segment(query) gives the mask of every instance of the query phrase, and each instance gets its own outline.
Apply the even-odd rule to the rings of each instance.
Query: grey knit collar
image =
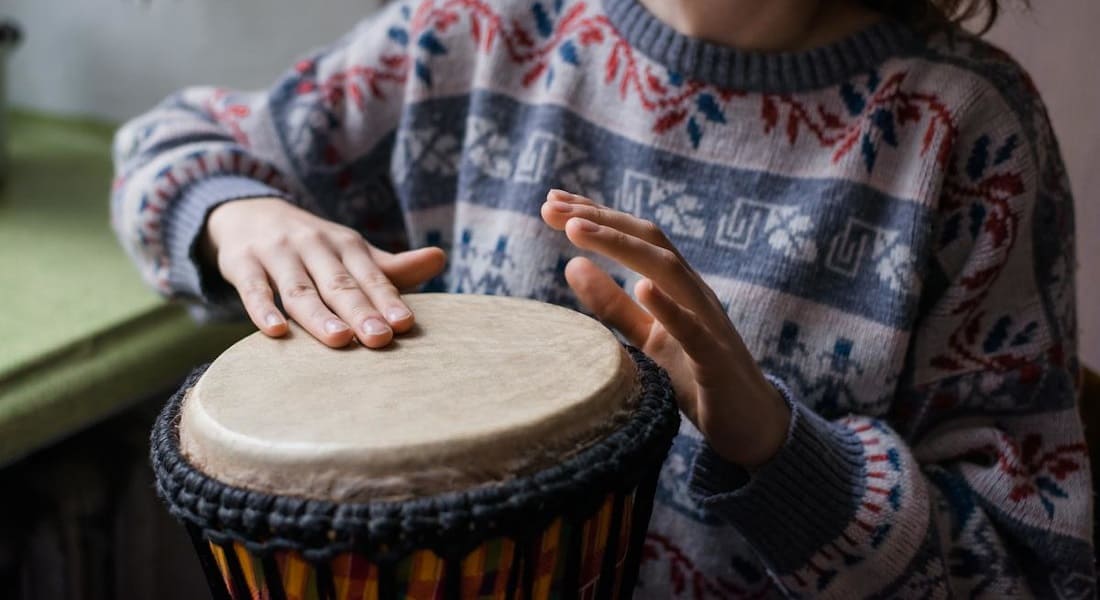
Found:
[[[679,75],[713,84],[723,88],[766,93],[790,93],[826,87],[845,81],[854,75],[872,70],[890,57],[913,53],[920,45],[920,36],[906,25],[886,19],[831,44],[801,52],[774,52],[746,51],[685,36],[658,19],[636,0],[603,0],[604,8],[612,24],[632,46]]]

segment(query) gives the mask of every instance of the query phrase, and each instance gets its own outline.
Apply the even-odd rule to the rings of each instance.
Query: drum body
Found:
[[[189,393],[203,380],[205,368],[197,369],[164,409],[152,433],[152,458],[159,494],[191,534],[215,598],[327,599],[406,598],[629,598],[633,590],[660,466],[678,427],[679,416],[665,374],[638,351],[630,349],[628,358],[635,366],[637,386],[626,410],[618,411],[596,440],[586,441],[560,459],[504,478],[493,473],[486,482],[426,494],[358,492],[349,498],[326,499],[324,494],[287,493],[242,483],[240,477],[219,477],[181,443],[180,425]]]

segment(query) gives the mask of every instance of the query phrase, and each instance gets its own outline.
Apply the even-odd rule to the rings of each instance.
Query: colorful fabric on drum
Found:
[[[462,597],[480,600],[487,600],[504,597],[507,589],[508,580],[515,557],[516,542],[508,539],[497,539],[485,543],[465,558],[463,562]]]
[[[582,541],[582,554],[579,583],[580,587],[580,599],[585,600],[594,598],[600,582],[602,561],[608,544],[609,528],[614,498],[610,497],[604,503],[597,514],[583,526]]]
[[[337,597],[344,600],[377,600],[378,569],[376,565],[362,557],[347,553],[336,556],[331,562],[331,566]]]
[[[148,282],[166,294],[200,301],[205,312],[239,312],[234,292],[214,267],[196,261],[196,242],[212,207],[244,197],[277,196],[350,227],[385,249],[439,245],[450,260],[430,291],[511,295],[575,306],[563,269],[578,250],[540,220],[539,209],[550,187],[565,188],[659,225],[726,307],[746,346],[793,407],[789,439],[774,461],[750,475],[720,459],[687,423],[664,464],[638,596],[657,598],[736,595],[1089,597],[1096,595],[1090,469],[1078,411],[1073,201],[1053,131],[1031,78],[1003,52],[958,29],[926,35],[887,19],[827,46],[794,54],[747,53],[681,35],[633,0],[396,0],[338,42],[301,60],[268,89],[253,93],[211,88],[188,88],[121,129],[115,143],[118,176],[112,192],[113,224]],[[631,291],[638,275],[604,261],[614,279]]]
[[[222,545],[207,541],[206,549],[211,553],[227,589],[235,600],[269,600],[274,597],[271,586],[278,585],[285,600],[320,600],[322,588],[334,590],[336,600],[378,600],[379,571],[377,566],[364,556],[348,553],[339,554],[327,563],[328,572],[324,574],[294,551],[276,551],[266,569],[263,560],[238,543]],[[516,600],[545,600],[573,596],[564,587],[566,557],[570,551],[579,553],[578,597],[584,600],[595,599],[607,551],[615,552],[614,572],[608,574],[620,582],[629,540],[631,506],[635,493],[625,494],[619,537],[608,540],[616,495],[609,495],[594,515],[582,523],[574,524],[563,518],[555,519],[531,541],[534,575],[529,599],[525,596],[522,584],[514,581]],[[499,600],[507,598],[517,545],[513,540],[502,538],[485,542],[462,559],[461,599],[466,600]],[[446,561],[430,550],[419,550],[402,560],[396,568],[397,586],[394,597],[410,600],[431,600],[444,597],[443,584]],[[233,595],[236,575],[249,593],[247,599]],[[566,542],[574,528],[580,528],[579,543],[575,549],[568,548]],[[526,568],[521,557],[518,569]]]

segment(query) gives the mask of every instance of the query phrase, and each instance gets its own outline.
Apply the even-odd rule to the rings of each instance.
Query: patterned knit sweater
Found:
[[[686,423],[664,465],[637,595],[645,598],[799,597],[1092,597],[1095,592],[1089,464],[1077,411],[1072,204],[1064,170],[1044,109],[1027,75],[1004,53],[960,31],[925,36],[886,20],[830,45],[802,53],[748,53],[679,35],[633,0],[412,0],[388,6],[333,45],[301,61],[266,91],[251,94],[203,87],[184,90],[118,132],[112,222],[148,282],[166,294],[194,299],[210,309],[233,310],[232,292],[214,270],[195,261],[195,241],[210,208],[234,199],[275,194],[348,226],[384,248],[442,246],[449,265],[427,288],[458,293],[508,294],[574,305],[562,268],[578,251],[538,218],[549,188],[561,187],[658,223],[715,291],[756,359],[794,406],[789,438],[774,460],[750,475],[719,458]],[[629,291],[638,275],[599,260]]]

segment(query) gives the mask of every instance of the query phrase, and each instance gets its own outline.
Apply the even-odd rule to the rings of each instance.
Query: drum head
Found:
[[[329,349],[295,326],[286,338],[272,339],[258,333],[241,340],[217,359],[187,393],[181,411],[179,430],[181,450],[191,463],[207,474],[226,483],[259,491],[337,501],[416,497],[501,481],[553,465],[595,441],[629,412],[637,392],[635,363],[605,326],[575,311],[529,300],[467,295],[421,294],[404,296],[417,318],[417,327],[384,350],[372,350],[357,345],[338,350]]]

